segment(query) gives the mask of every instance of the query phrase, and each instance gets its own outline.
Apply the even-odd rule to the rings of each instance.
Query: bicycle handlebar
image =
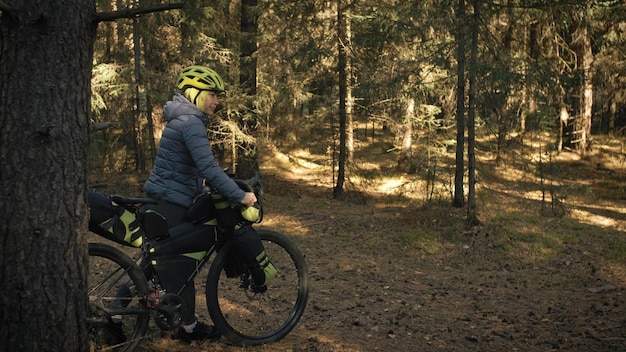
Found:
[[[259,171],[255,171],[252,177],[248,179],[233,179],[242,189],[248,192],[254,192],[257,197],[262,196],[263,190],[262,191],[261,175]]]

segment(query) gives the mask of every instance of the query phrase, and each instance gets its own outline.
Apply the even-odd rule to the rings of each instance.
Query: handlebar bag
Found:
[[[233,229],[244,224],[248,222],[242,215],[241,211],[243,207],[233,207],[231,202],[227,198],[222,195],[218,193],[212,193],[211,195],[216,213],[219,227],[223,229]]]

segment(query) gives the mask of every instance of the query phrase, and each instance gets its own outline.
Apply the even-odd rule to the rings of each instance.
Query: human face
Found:
[[[212,116],[214,113],[217,106],[219,102],[219,95],[218,93],[210,90],[204,104],[204,108],[203,112],[208,116]]]

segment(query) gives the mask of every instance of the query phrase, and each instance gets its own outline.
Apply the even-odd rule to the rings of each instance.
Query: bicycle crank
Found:
[[[155,318],[155,322],[158,327],[164,330],[171,330],[181,325],[185,310],[185,304],[181,297],[175,294],[169,293],[165,293],[160,299],[157,310],[158,314]]]

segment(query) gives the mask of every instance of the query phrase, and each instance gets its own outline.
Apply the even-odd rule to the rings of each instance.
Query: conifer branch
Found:
[[[97,13],[95,20],[97,22],[113,21],[117,19],[124,18],[132,18],[138,15],[155,12],[157,12],[174,9],[181,9],[185,4],[181,2],[179,3],[161,4],[147,7],[133,8],[128,8],[116,11],[109,12],[105,12]],[[2,4],[2,0],[0,0],[0,4]]]

